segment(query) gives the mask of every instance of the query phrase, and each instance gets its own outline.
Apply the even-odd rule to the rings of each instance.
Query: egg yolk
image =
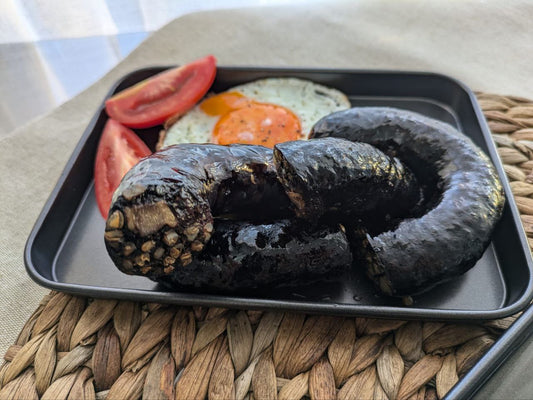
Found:
[[[211,116],[220,116],[212,132],[212,143],[225,145],[233,143],[252,144],[272,147],[277,143],[287,141],[301,139],[301,125],[298,116],[288,109],[274,104],[257,102],[248,98],[237,92],[228,92],[208,98],[201,103],[200,107],[203,112]]]

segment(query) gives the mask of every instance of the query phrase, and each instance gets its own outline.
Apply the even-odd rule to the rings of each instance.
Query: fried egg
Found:
[[[182,143],[207,143],[224,144],[237,143],[254,144],[272,147],[277,143],[290,140],[307,139],[313,125],[320,119],[328,114],[350,108],[350,103],[346,95],[335,89],[297,78],[266,78],[234,87],[224,92],[206,98],[167,129],[161,142],[161,147]]]

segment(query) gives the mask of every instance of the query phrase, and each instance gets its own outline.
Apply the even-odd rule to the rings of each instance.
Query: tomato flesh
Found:
[[[96,198],[98,207],[103,217],[107,218],[108,213],[111,203],[113,194],[120,183],[124,175],[142,158],[151,154],[150,150],[144,142],[132,131],[113,119],[109,119],[106,124],[100,139],[97,151],[94,169],[95,189]]]
[[[134,128],[146,128],[161,124],[168,118],[182,115],[193,107],[207,92],[215,79],[216,71],[216,60],[214,56],[209,55],[185,65],[162,72],[118,93],[105,102],[106,111],[109,116],[126,126]]]

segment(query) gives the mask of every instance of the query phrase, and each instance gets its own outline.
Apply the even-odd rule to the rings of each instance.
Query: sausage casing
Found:
[[[295,141],[278,144],[274,147],[274,160],[279,178],[292,201],[298,217],[315,219],[326,213],[338,213],[341,219],[346,219],[348,215],[387,214],[394,216],[405,216],[420,201],[420,191],[415,176],[396,158],[390,157],[373,146],[366,143],[358,143],[331,137],[304,141]]]
[[[502,186],[493,166],[487,156],[467,137],[449,125],[409,111],[378,107],[362,107],[334,113],[316,123],[311,133],[312,137],[338,137],[372,144],[386,153],[396,156],[409,167],[428,189],[426,193],[427,199],[425,212],[420,217],[403,220],[395,229],[375,235],[368,235],[363,243],[357,243],[357,248],[363,248],[367,273],[386,294],[399,296],[416,294],[463,273],[472,267],[481,256],[490,242],[493,229],[501,216],[505,200]]]
[[[280,220],[272,223],[256,224],[248,222],[216,220],[214,234],[202,253],[197,255],[189,265],[177,268],[169,274],[165,274],[154,278],[175,288],[205,288],[210,290],[229,291],[280,286],[295,286],[310,283],[317,280],[330,280],[349,270],[352,262],[352,256],[349,243],[343,228],[339,225],[323,226],[310,229],[293,220]]]

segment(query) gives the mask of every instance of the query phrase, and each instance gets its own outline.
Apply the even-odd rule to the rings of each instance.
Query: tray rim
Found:
[[[533,333],[533,305],[529,305],[519,317],[514,322],[492,345],[487,351],[474,365],[450,390],[446,395],[446,400],[459,399],[471,399],[496,372],[500,366],[504,364],[516,351]]]
[[[42,276],[34,265],[31,252],[36,237],[66,180],[69,173],[84,147],[88,138],[92,133],[103,109],[105,100],[112,95],[120,84],[131,76],[140,72],[172,68],[177,65],[152,65],[133,70],[122,76],[110,87],[80,138],[42,209],[29,235],[24,250],[24,261],[27,273],[35,282],[47,288],[77,295],[99,298],[113,298],[134,301],[146,301],[185,305],[219,306],[240,309],[274,309],[281,310],[288,309],[279,302],[292,303],[292,311],[313,314],[326,314],[348,316],[362,316],[379,318],[396,319],[452,321],[479,321],[506,317],[524,309],[533,298],[533,280],[529,281],[521,296],[512,304],[492,310],[464,310],[362,305],[349,305],[334,303],[318,304],[292,300],[284,300],[258,299],[240,296],[234,305],[233,298],[223,295],[198,294],[167,292],[152,292],[140,289],[108,288],[54,281]],[[418,76],[422,78],[439,78],[456,86],[466,94],[482,133],[488,152],[501,180],[514,223],[518,228],[518,235],[529,269],[529,273],[533,276],[533,260],[522,224],[519,213],[488,125],[473,91],[460,80],[438,72],[378,69],[320,68],[253,66],[221,66],[216,67],[228,71],[288,73],[326,73]],[[146,298],[146,292],[152,293]]]

